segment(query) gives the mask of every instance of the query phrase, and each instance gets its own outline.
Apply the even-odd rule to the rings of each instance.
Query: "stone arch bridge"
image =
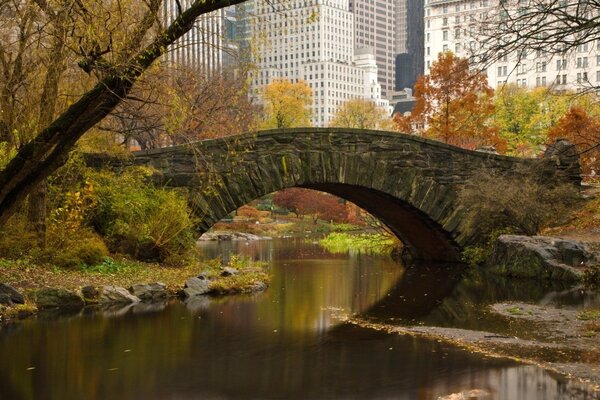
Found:
[[[474,233],[466,230],[463,221],[463,210],[457,200],[457,188],[476,172],[488,168],[504,171],[512,170],[519,164],[527,164],[535,161],[463,149],[415,136],[390,132],[335,128],[299,128],[295,129],[273,130],[197,142],[193,144],[136,152],[133,164],[151,166],[158,171],[155,177],[160,184],[191,189],[194,204],[199,211],[200,220],[199,229],[202,233],[237,208],[261,196],[289,187],[301,187],[327,192],[353,202],[379,219],[397,235],[416,259],[431,261],[458,261],[460,249],[473,239]],[[579,182],[579,161],[563,156],[546,158],[548,166],[565,170],[564,178]]]

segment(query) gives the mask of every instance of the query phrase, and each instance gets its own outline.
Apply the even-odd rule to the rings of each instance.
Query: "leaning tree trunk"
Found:
[[[0,227],[4,224],[33,188],[66,162],[69,152],[82,135],[111,112],[130,91],[136,80],[152,63],[166,51],[167,47],[190,30],[198,16],[229,6],[241,3],[245,0],[195,0],[193,4],[163,31],[158,34],[148,46],[133,56],[130,62],[123,66],[113,67],[97,85],[86,93],[43,130],[29,143],[22,147],[4,170],[0,171]]]

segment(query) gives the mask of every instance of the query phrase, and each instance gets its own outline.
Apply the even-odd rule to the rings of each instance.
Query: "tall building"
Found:
[[[236,32],[235,28],[237,24],[235,7],[228,7],[200,16],[196,21],[192,29],[174,43],[164,57],[164,61],[185,65],[208,73],[220,70],[234,62],[237,45],[235,39]],[[177,16],[180,11],[177,0],[166,0],[163,2],[162,17],[165,24],[171,23]],[[184,10],[192,4],[194,0],[180,0],[181,9]]]
[[[354,45],[357,50],[374,52],[378,68],[378,81],[381,86],[382,96],[389,100],[394,90],[395,82],[395,58],[397,51],[395,43],[397,43],[396,26],[397,6],[400,0],[349,0],[350,11],[354,14],[355,33],[354,40]]]
[[[396,54],[395,63],[395,90],[398,91],[408,88],[412,89],[419,75],[424,74],[424,0],[396,0],[396,23],[395,50]]]
[[[556,90],[577,90],[592,82],[600,82],[600,47],[588,42],[577,47],[574,51],[557,57],[545,52],[541,49],[523,54],[503,54],[493,63],[487,67],[488,83],[492,88],[507,84],[513,84],[523,87],[550,87]],[[516,12],[522,5],[520,0],[428,0],[425,6],[425,68],[426,74],[440,52],[451,51],[461,57],[476,57],[484,46],[477,34],[483,20],[488,26],[502,15],[500,5],[501,1],[505,7]]]
[[[248,24],[255,51],[256,70],[251,77],[251,89],[258,99],[263,88],[275,79],[287,79],[293,82],[304,81],[311,87],[313,93],[312,122],[314,126],[327,126],[333,118],[339,106],[348,100],[357,98],[371,101],[391,113],[388,101],[382,98],[382,90],[378,80],[378,68],[375,57],[368,49],[364,48],[354,51],[354,15],[349,9],[348,0],[293,0],[283,3],[285,8],[280,10],[274,9],[272,5],[262,0],[256,0],[248,5],[247,12],[250,19]]]

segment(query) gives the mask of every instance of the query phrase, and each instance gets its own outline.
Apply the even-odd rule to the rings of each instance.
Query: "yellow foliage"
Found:
[[[312,99],[312,89],[306,82],[302,81],[295,83],[283,79],[271,82],[265,89],[263,95],[263,99],[265,103],[265,118],[261,128],[288,128],[306,126],[310,126],[311,109]]]

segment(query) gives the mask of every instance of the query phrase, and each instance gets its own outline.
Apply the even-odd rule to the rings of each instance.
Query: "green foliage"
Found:
[[[462,261],[469,265],[474,266],[484,264],[491,255],[496,241],[500,235],[515,233],[513,229],[509,227],[503,227],[501,228],[497,228],[491,231],[486,240],[482,240],[479,245],[468,246],[464,249],[461,255]]]
[[[578,313],[577,318],[578,319],[584,321],[593,321],[600,320],[600,310],[594,309],[587,309],[589,310],[584,310]]]
[[[328,235],[319,241],[320,245],[332,253],[346,253],[350,251],[384,254],[390,254],[398,245],[397,239],[388,235],[380,234],[363,233],[358,235],[353,235],[343,232],[333,232]]]
[[[593,265],[588,267],[584,270],[583,277],[583,282],[587,287],[594,288],[600,288],[600,265]]]
[[[489,241],[494,231],[506,229],[519,234],[533,235],[538,233],[540,229],[551,224],[557,224],[561,222],[561,217],[566,218],[569,211],[581,197],[575,186],[560,179],[557,172],[552,168],[546,169],[545,164],[541,164],[524,165],[504,173],[492,170],[481,170],[474,174],[461,189],[459,195],[460,202],[466,211],[464,221],[466,228],[475,235],[472,240],[478,244],[484,244]]]
[[[0,257],[15,259],[29,255],[39,250],[37,243],[35,234],[27,229],[27,224],[26,217],[21,213],[16,213],[0,230]]]
[[[81,238],[65,243],[66,245],[60,249],[54,249],[48,252],[50,256],[50,260],[57,266],[67,268],[73,268],[79,266],[92,266],[101,263],[105,257],[109,254],[108,249],[104,242],[98,237],[94,235],[90,235],[89,237]]]
[[[131,168],[119,175],[106,171],[89,173],[89,179],[96,192],[96,204],[92,211],[91,223],[107,240],[112,251],[128,254],[142,260],[156,260],[168,262],[182,262],[182,257],[194,248],[193,224],[185,197],[176,191],[157,188],[147,182],[150,171],[140,168]]]

